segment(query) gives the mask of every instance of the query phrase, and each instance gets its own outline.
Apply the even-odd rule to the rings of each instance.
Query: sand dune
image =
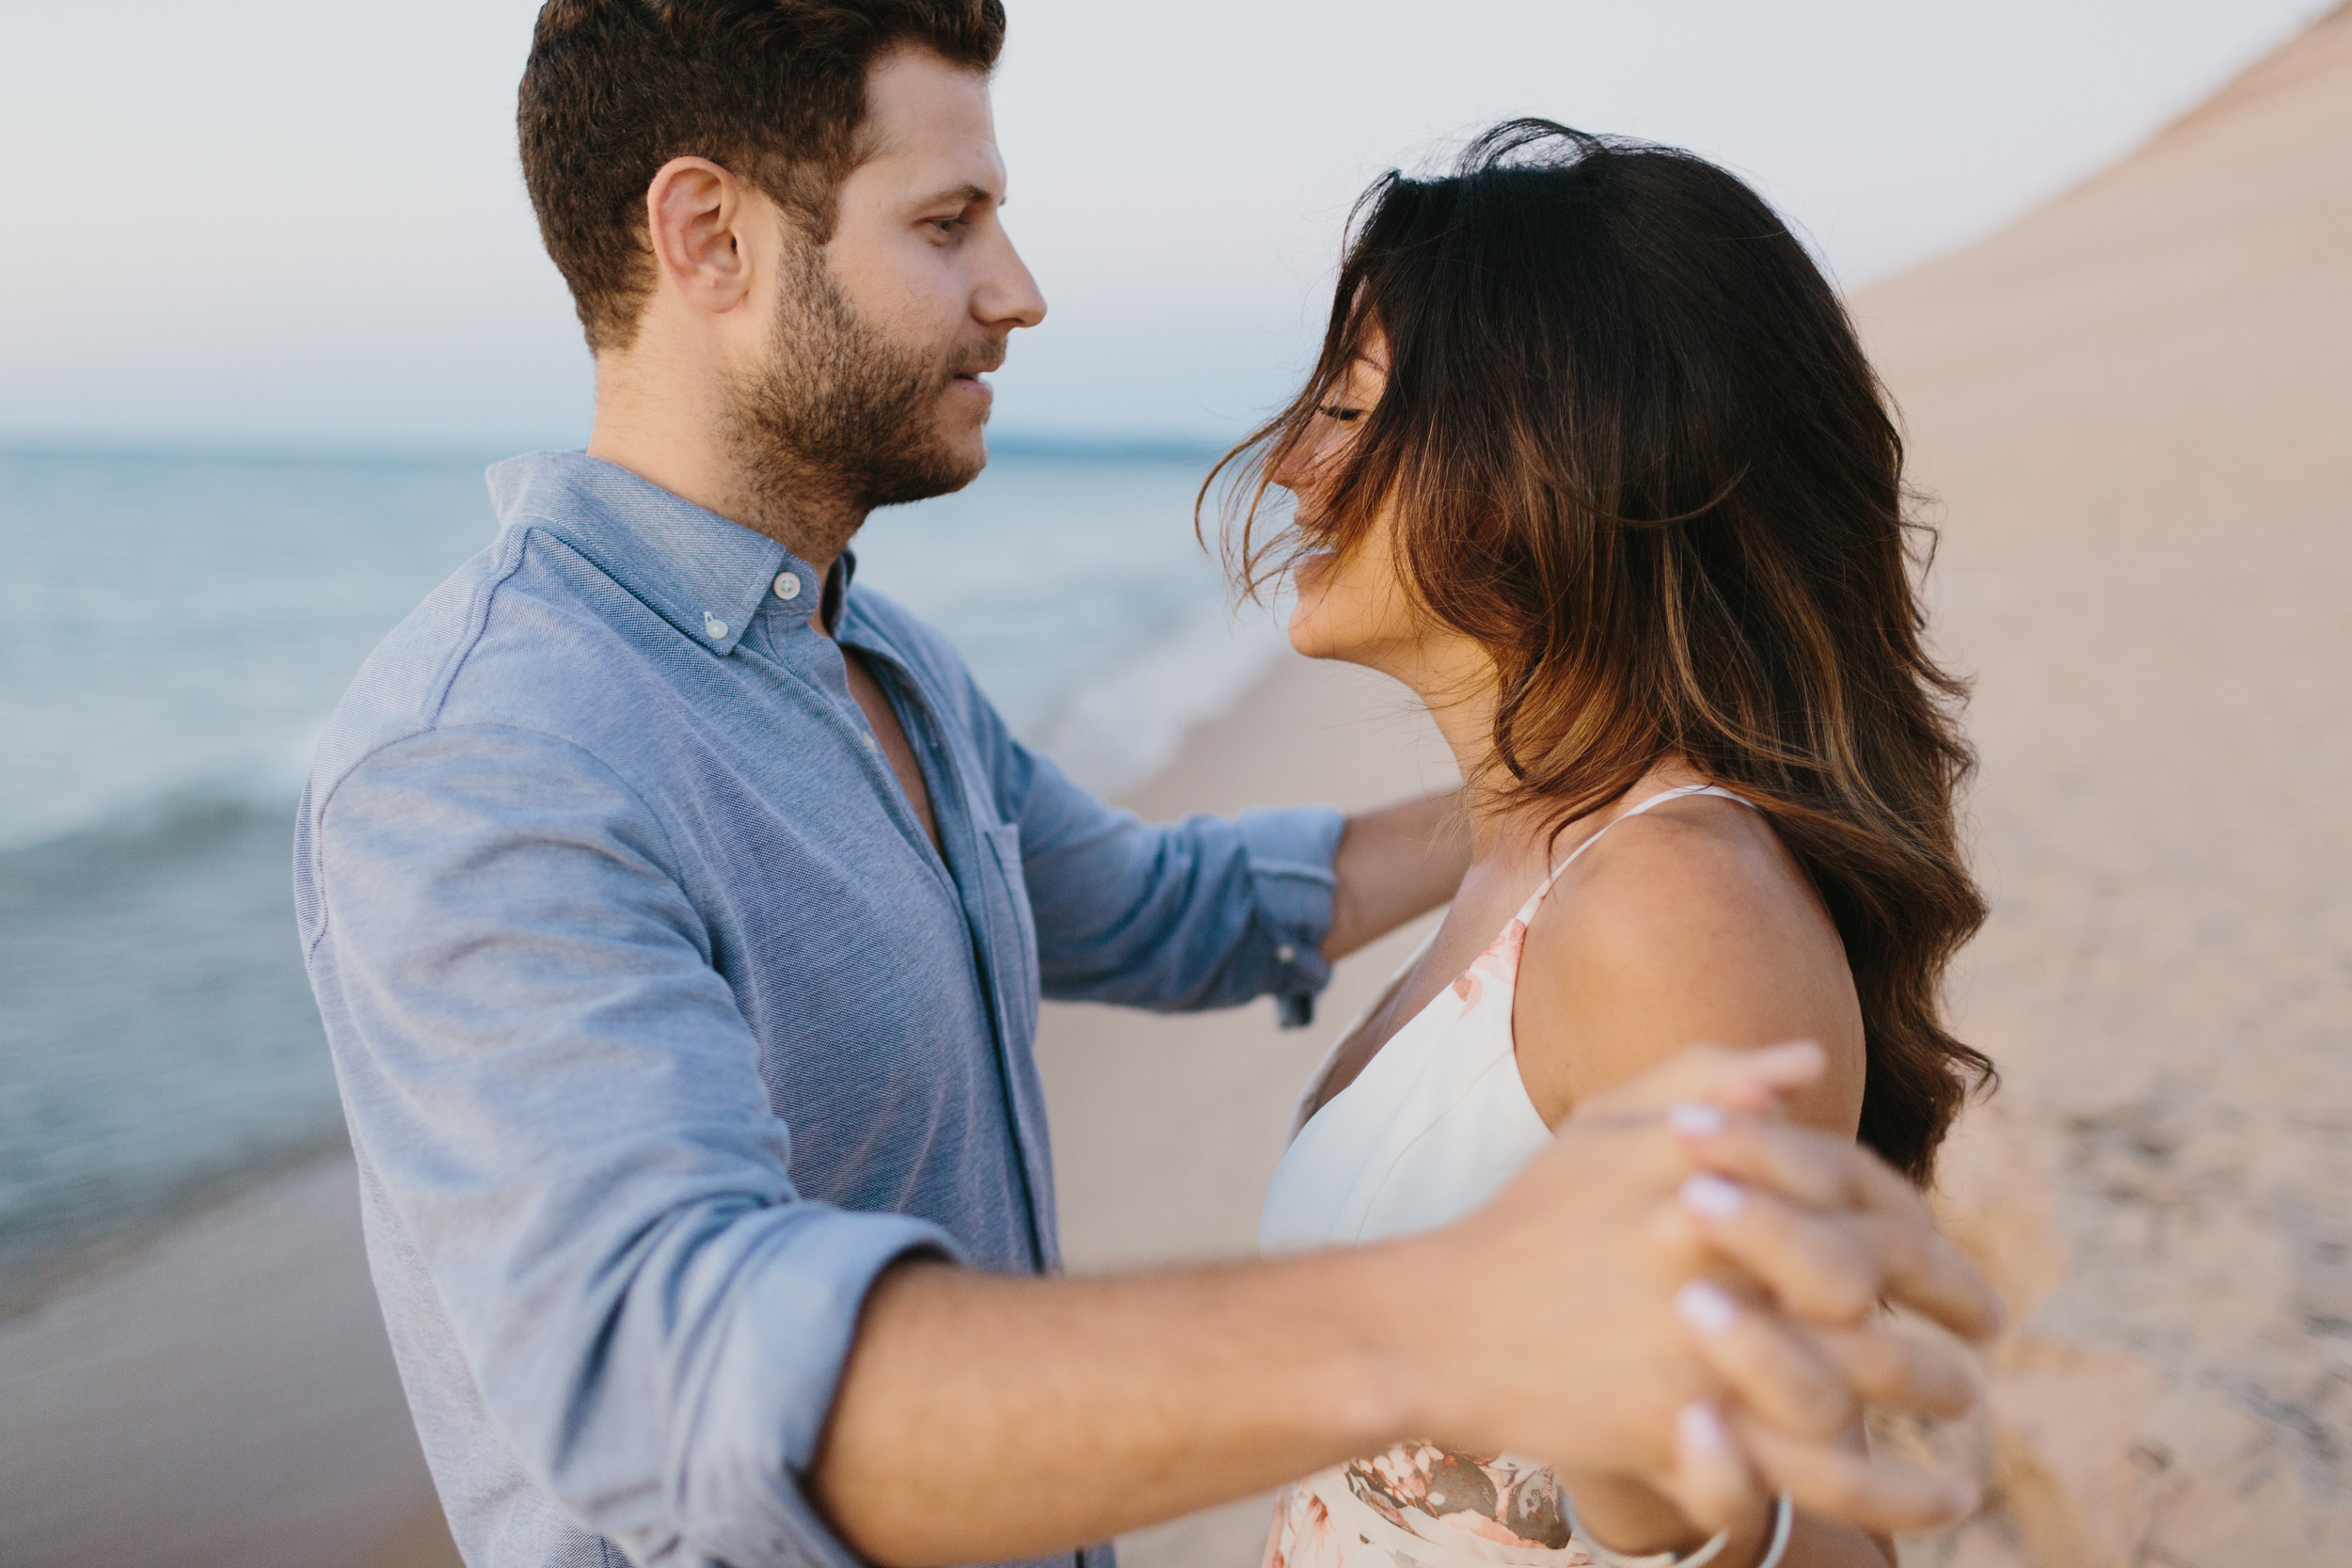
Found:
[[[1934,578],[1940,642],[1979,682],[1971,726],[1983,752],[1977,857],[1995,905],[1959,994],[1967,1034],[2001,1061],[2008,1087],[1968,1124],[1947,1178],[1950,1213],[2026,1309],[1979,1440],[1998,1495],[1995,1515],[1936,1554],[1976,1562],[2251,1564],[2352,1560],[2352,9],[2343,9],[2263,63],[2116,168],[1998,235],[1861,296],[1856,307],[1915,438],[1914,479],[1940,499],[1946,535]]]
[[[1947,1162],[1947,1213],[2022,1308],[1986,1418],[1941,1441],[1979,1466],[1995,1490],[1987,1517],[1948,1538],[1907,1545],[1906,1561],[2078,1567],[2352,1562],[2352,8],[2258,65],[2123,164],[1992,238],[1862,295],[1855,305],[1914,436],[1914,479],[1937,498],[1945,542],[1932,580],[1940,645],[1979,682],[1971,721],[1985,764],[1973,808],[1977,861],[1996,906],[1958,987],[1964,1032],[2000,1059],[2008,1086],[1967,1122]],[[1291,1090],[1319,1042],[1276,1037],[1264,1021],[1136,1021],[1063,1010],[1047,1032],[1073,1259],[1103,1265],[1245,1244]],[[1289,665],[1251,708],[1212,730],[1146,803],[1170,809],[1382,792],[1439,772],[1380,689]],[[1263,1514],[1246,1506],[1146,1535],[1129,1552],[1136,1565],[1246,1561]],[[1359,991],[1388,967],[1383,954],[1346,966],[1342,987]]]

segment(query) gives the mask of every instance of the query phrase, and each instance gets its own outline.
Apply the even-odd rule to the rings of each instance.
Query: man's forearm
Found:
[[[900,1568],[1048,1555],[1273,1486],[1395,1439],[1416,1417],[1379,1314],[1398,1302],[1391,1247],[1098,1280],[1011,1280],[924,1261],[899,1265],[871,1293],[809,1486],[844,1540],[868,1560]]]
[[[1452,900],[1469,865],[1470,832],[1457,790],[1349,816],[1333,864],[1335,887],[1331,925],[1320,950],[1334,961],[1414,918]]]
[[[1695,1521],[1754,1519],[1755,1475],[1688,1468],[1674,1425],[1692,1402],[1722,1397],[1759,1415],[1744,1441],[1778,1445],[1758,1471],[1806,1507],[1883,1529],[1947,1523],[1961,1500],[1945,1481],[1836,1449],[1865,1402],[1947,1417],[1973,1403],[1977,1386],[1957,1349],[1889,1339],[1872,1307],[1888,1299],[1978,1338],[1998,1324],[1990,1289],[1933,1231],[1931,1216],[1900,1178],[1844,1139],[1754,1117],[1691,1122],[1692,1100],[1764,1109],[1820,1074],[1822,1053],[1803,1046],[1761,1053],[1697,1049],[1586,1103],[1503,1193],[1461,1222],[1406,1238],[1292,1258],[1100,1280],[1008,1279],[920,1260],[888,1270],[869,1293],[805,1490],[853,1550],[892,1568],[1041,1556],[1279,1484],[1409,1436],[1473,1451],[1522,1452],[1573,1473],[1628,1476],[1662,1490]],[[1777,1308],[1740,1311],[1710,1338],[1693,1333],[1675,1302],[1695,1272],[1729,1260],[1753,1278],[1757,1301],[1793,1304],[1842,1336],[1836,1358],[1806,1351]],[[1688,1180],[1700,1167],[1756,1182],[1735,1209],[1695,1204]]]

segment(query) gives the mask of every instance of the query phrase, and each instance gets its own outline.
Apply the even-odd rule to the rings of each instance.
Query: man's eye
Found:
[[[1365,409],[1334,404],[1328,404],[1319,407],[1318,412],[1340,422],[1352,422],[1363,417]]]

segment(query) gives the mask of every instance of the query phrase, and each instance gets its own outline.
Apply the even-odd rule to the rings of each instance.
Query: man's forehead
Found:
[[[878,62],[868,77],[867,114],[863,132],[867,144],[866,166],[886,166],[891,183],[918,198],[967,189],[985,199],[1001,199],[1007,179],[1003,160],[995,143],[988,81],[985,74],[951,64],[927,50],[901,50]]]

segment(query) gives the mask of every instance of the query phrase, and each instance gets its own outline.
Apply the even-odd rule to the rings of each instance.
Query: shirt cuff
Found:
[[[1331,971],[1319,947],[1329,930],[1336,882],[1332,865],[1344,827],[1344,815],[1330,807],[1257,809],[1242,813],[1235,820],[1245,849],[1260,916],[1274,937],[1275,980],[1267,988],[1275,996],[1281,1027],[1299,1028],[1313,1022],[1313,998],[1329,981]]]
[[[882,1271],[911,1255],[929,1253],[958,1261],[956,1243],[940,1227],[905,1216],[826,1210],[795,1227],[789,1245],[756,1273],[732,1314],[742,1331],[729,1335],[707,1385],[714,1396],[706,1419],[742,1424],[735,1433],[713,1433],[705,1452],[751,1462],[757,1473],[694,1477],[678,1500],[695,1547],[724,1561],[809,1564],[816,1568],[865,1568],[860,1558],[835,1535],[803,1492],[800,1481],[813,1463],[835,1398],[866,1296]],[[771,1454],[781,1421],[782,1471],[769,1469],[760,1457]],[[770,1498],[767,1508],[736,1506],[733,1498]],[[704,1518],[694,1519],[697,1500],[715,1505]]]

